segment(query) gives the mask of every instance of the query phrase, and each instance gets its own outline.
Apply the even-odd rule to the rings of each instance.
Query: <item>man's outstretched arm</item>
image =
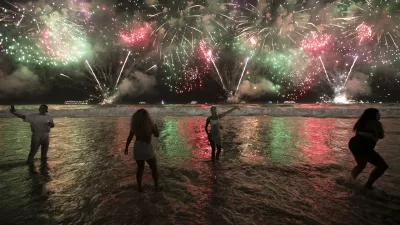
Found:
[[[17,113],[15,109],[14,108],[13,106],[10,110],[11,113],[15,116],[25,120],[26,118],[26,116],[22,114]]]

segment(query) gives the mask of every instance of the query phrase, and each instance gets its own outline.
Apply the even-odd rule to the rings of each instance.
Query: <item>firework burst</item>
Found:
[[[245,78],[251,80],[258,77],[261,77],[269,80],[275,84],[277,90],[279,90],[279,95],[284,97],[287,99],[295,100],[304,95],[310,88],[311,90],[314,81],[317,77],[321,70],[318,58],[310,56],[300,49],[293,49],[281,52],[276,51],[257,55],[252,58],[253,62],[249,68],[251,76]]]
[[[7,2],[4,4],[9,7],[0,9],[2,19],[1,21],[6,29],[6,34],[0,34],[2,43],[4,48],[4,52],[20,62],[42,65],[64,65],[83,61],[83,57],[88,57],[91,50],[89,42],[85,32],[93,28],[90,18],[92,14],[89,10],[88,4],[73,0],[68,1],[43,1],[26,4],[14,4]]]
[[[399,61],[400,53],[399,45],[400,43],[400,17],[398,14],[398,10],[400,10],[400,1],[381,1],[369,0],[364,3],[353,3],[340,2],[339,6],[344,7],[342,11],[343,17],[337,18],[343,28],[343,43],[347,43],[350,49],[357,52],[358,55],[362,56],[361,61],[368,63],[373,63],[372,68],[381,65],[393,65],[393,63]],[[359,51],[361,47],[364,51]]]
[[[202,64],[208,60],[204,50],[205,43],[213,48],[216,44],[216,38],[220,35],[219,31],[226,29],[225,24],[219,20],[229,18],[225,14],[225,4],[219,3],[219,1],[211,1],[207,2],[200,0],[194,1],[180,1],[174,5],[164,4],[148,4],[149,12],[154,12],[148,15],[150,21],[154,21],[155,26],[152,33],[153,39],[153,44],[156,48],[164,65],[164,70],[167,74],[165,80],[171,91],[182,93],[185,91],[193,90],[195,86],[201,87],[203,83],[195,80],[200,78],[206,74],[210,64],[210,59],[207,64]],[[200,62],[204,67],[193,65],[195,61]],[[187,81],[191,81],[192,85],[188,85]],[[198,54],[199,49],[204,53]]]
[[[181,46],[184,44],[189,44],[194,48],[197,42],[205,37],[210,35],[205,28],[209,23],[211,18],[209,16],[204,5],[202,4],[196,4],[196,1],[187,2],[182,0],[182,3],[178,3],[178,5],[158,4],[148,5],[151,9],[155,10],[155,13],[147,15],[151,20],[156,21],[156,27],[152,33],[155,38],[154,42],[157,43],[158,48],[162,51],[165,46]]]
[[[45,0],[26,4],[12,3],[5,0],[5,7],[0,7],[0,20],[4,25],[6,27],[12,27],[17,29],[20,35],[25,35],[33,32],[37,33],[41,31],[43,26],[46,26],[46,21],[50,18],[55,16],[62,17],[69,20],[70,23],[74,23],[84,25],[88,30],[93,31],[94,29],[94,25],[91,18],[94,13],[90,11],[91,5],[77,0],[67,0],[69,1],[61,0]]]
[[[124,44],[128,46],[132,46],[137,49],[144,49],[148,47],[151,41],[150,36],[153,30],[149,23],[146,23],[142,24],[138,27],[132,28],[127,31],[121,31],[119,35],[123,43]]]
[[[262,50],[268,51],[281,50],[299,46],[306,33],[315,29],[315,25],[309,22],[309,14],[305,13],[310,10],[305,7],[306,1],[296,4],[291,1],[286,1],[281,4],[276,4],[272,1],[258,1],[257,5],[245,4],[242,8],[240,16],[237,16],[237,20],[238,36],[242,38],[244,42],[254,47],[258,47]]]
[[[314,54],[323,54],[329,47],[329,45],[332,39],[332,37],[328,34],[319,33],[315,32],[312,32],[307,35],[301,43],[302,48],[307,52]]]
[[[4,52],[16,58],[17,61],[28,63],[34,63],[40,65],[44,64],[47,65],[67,65],[67,64],[80,62],[83,58],[88,56],[90,52],[90,45],[83,30],[79,26],[64,19],[61,17],[55,16],[49,18],[46,22],[46,26],[41,31],[41,32],[26,36],[20,36],[16,38],[4,38],[4,43],[7,47]]]

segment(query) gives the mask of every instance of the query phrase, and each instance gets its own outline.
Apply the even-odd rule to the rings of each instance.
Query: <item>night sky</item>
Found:
[[[14,103],[19,104],[26,103],[62,103],[67,100],[87,100],[89,97],[89,92],[94,93],[96,90],[94,85],[90,86],[86,85],[86,90],[79,85],[80,81],[69,82],[60,78],[59,74],[73,74],[77,67],[69,65],[62,67],[58,67],[33,64],[27,64],[17,60],[11,54],[5,54],[3,50],[0,54],[0,83],[0,104],[7,104]],[[171,90],[166,84],[166,75],[161,64],[158,63],[158,70],[145,73],[149,76],[152,76],[157,83],[148,91],[139,95],[129,95],[123,96],[116,102],[128,104],[141,101],[145,101],[149,103],[159,103],[163,100],[168,103],[187,103],[194,100],[200,102],[216,103],[225,101],[227,97],[225,92],[215,80],[206,75],[202,80],[202,87],[193,90],[178,94]],[[388,66],[378,66],[373,70],[369,69],[369,65],[365,63],[356,65],[354,69],[368,75],[368,82],[370,89],[369,94],[361,94],[355,98],[359,100],[370,101],[397,102],[400,91],[398,79],[399,74],[399,64],[398,62]],[[148,7],[145,6],[144,0],[126,1],[119,0],[114,2],[115,18],[134,18],[139,14],[135,12],[147,13]],[[295,102],[318,102],[322,92],[331,96],[334,91],[329,91],[329,87],[326,83],[320,82],[320,79],[315,79],[312,84],[312,88],[308,89],[305,94],[298,98]],[[32,81],[36,85],[28,85],[28,87],[15,86],[15,92],[12,91],[15,80],[9,79],[11,75],[22,67],[26,67],[36,75],[38,80]],[[245,95],[241,98],[247,102],[255,102],[260,103],[270,101],[274,102],[278,101],[291,100],[284,97],[285,93],[281,94],[272,93],[266,93],[262,95],[250,97]],[[12,26],[4,27],[4,23],[2,20],[0,31],[3,37],[10,34],[15,35]],[[150,64],[139,62],[139,60],[133,68],[144,73]],[[273,16],[279,13],[278,7],[286,1],[274,1],[271,12]],[[256,5],[258,0],[238,0],[234,2],[242,5],[251,4]],[[109,1],[90,1],[78,0],[81,2],[87,2],[100,5],[111,5]],[[173,7],[175,0],[171,0],[159,0],[159,3]],[[0,6],[9,9],[13,8],[8,3],[1,1]],[[19,5],[26,4],[31,1],[22,0],[14,1]],[[336,1],[325,1],[320,8]],[[178,7],[186,7],[183,0],[183,4],[175,4]],[[307,5],[312,6],[314,1],[309,1]],[[116,67],[115,72],[117,73],[119,67]],[[89,73],[86,69],[85,74]],[[130,51],[135,53],[134,49]],[[197,3],[202,1],[194,1]],[[230,42],[228,38],[226,42]]]

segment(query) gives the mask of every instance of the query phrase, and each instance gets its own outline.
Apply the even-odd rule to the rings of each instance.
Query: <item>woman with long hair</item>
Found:
[[[365,188],[372,189],[372,185],[378,178],[384,174],[388,167],[387,163],[385,161],[374,149],[378,140],[384,138],[384,131],[383,126],[380,121],[380,114],[378,110],[374,108],[367,108],[364,112],[354,126],[353,131],[357,134],[349,140],[349,147],[357,163],[357,164],[350,173],[355,180],[362,171],[366,166],[367,162],[368,162],[375,166],[375,168],[371,173],[368,180],[365,185]]]
[[[144,170],[145,162],[147,162],[152,171],[152,175],[154,182],[156,193],[158,190],[158,175],[156,159],[151,140],[152,135],[159,138],[159,131],[156,125],[151,117],[148,112],[144,109],[138,109],[133,115],[131,121],[131,127],[129,135],[127,141],[124,153],[127,155],[128,153],[128,148],[134,136],[136,136],[136,140],[134,144],[134,158],[137,164],[137,171],[136,175],[138,187],[139,192],[142,192],[142,179]]]

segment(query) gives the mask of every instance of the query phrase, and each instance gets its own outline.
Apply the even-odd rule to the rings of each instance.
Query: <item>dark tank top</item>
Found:
[[[352,148],[360,151],[364,151],[373,150],[375,147],[377,142],[371,139],[361,135],[357,134],[356,134],[353,141]],[[362,132],[371,133],[374,137],[379,138],[383,138],[383,133],[381,133],[380,129],[376,129],[382,125],[377,121],[372,121],[368,123],[364,127],[360,127],[357,131],[358,132]]]

